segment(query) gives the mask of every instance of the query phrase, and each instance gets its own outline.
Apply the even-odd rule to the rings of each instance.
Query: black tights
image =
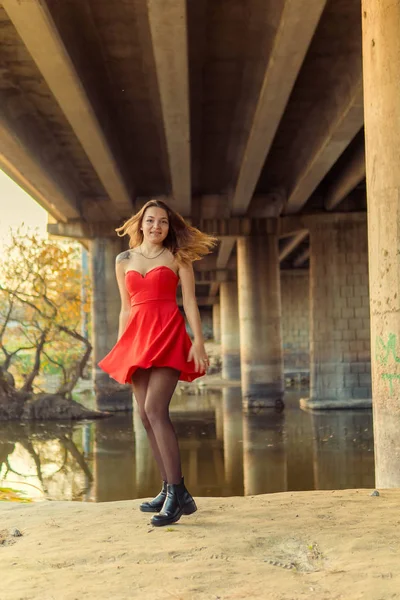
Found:
[[[159,368],[139,369],[135,372],[132,380],[134,393],[138,406],[141,419],[146,430],[153,454],[158,465],[163,480],[173,484],[180,483],[182,477],[180,455],[177,437],[169,415],[169,405],[179,378],[179,371],[166,367]]]

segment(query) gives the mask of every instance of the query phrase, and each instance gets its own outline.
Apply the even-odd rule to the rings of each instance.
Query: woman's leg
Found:
[[[165,467],[168,484],[176,484],[180,483],[182,477],[180,455],[177,437],[173,426],[169,416],[169,405],[177,383],[179,378],[179,371],[166,367],[152,368],[148,383],[144,409],[152,430],[154,434],[157,446],[161,454],[163,463]]]
[[[147,434],[148,438],[153,454],[158,466],[163,481],[167,481],[167,475],[162,456],[160,451],[151,425],[145,411],[145,404],[150,375],[152,369],[137,369],[132,380],[132,384],[134,393],[138,406],[140,417]]]

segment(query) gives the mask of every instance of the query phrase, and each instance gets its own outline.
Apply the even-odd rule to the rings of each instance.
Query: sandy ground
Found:
[[[220,600],[247,599],[295,600],[304,598],[349,600],[363,598],[373,600],[400,598],[400,490],[382,491],[379,497],[370,496],[371,490],[285,493],[241,498],[197,498],[199,511],[170,527],[155,529],[149,525],[149,516],[138,511],[140,500],[98,504],[57,502],[44,502],[28,505],[0,503],[0,600],[28,599],[99,600],[140,598],[145,600],[194,599]],[[13,528],[19,528],[24,536],[13,538],[10,534]]]

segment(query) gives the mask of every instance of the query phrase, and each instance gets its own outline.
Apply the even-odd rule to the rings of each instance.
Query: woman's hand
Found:
[[[188,355],[188,362],[193,360],[195,364],[195,368],[196,372],[205,372],[209,365],[209,360],[203,343],[194,342],[192,345]]]

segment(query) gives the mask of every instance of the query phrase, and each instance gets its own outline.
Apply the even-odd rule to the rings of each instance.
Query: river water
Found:
[[[374,487],[374,465],[372,415],[370,410],[327,411],[314,414],[300,410],[298,399],[307,393],[289,392],[285,395],[285,411],[259,410],[249,414],[243,411],[240,389],[227,388],[220,391],[201,395],[175,396],[171,406],[171,414],[179,437],[185,481],[194,496],[224,496],[247,495],[300,490],[318,490]],[[160,489],[160,480],[137,411],[92,422],[30,424],[0,423],[0,486],[23,491],[29,498],[101,502],[153,496]]]

